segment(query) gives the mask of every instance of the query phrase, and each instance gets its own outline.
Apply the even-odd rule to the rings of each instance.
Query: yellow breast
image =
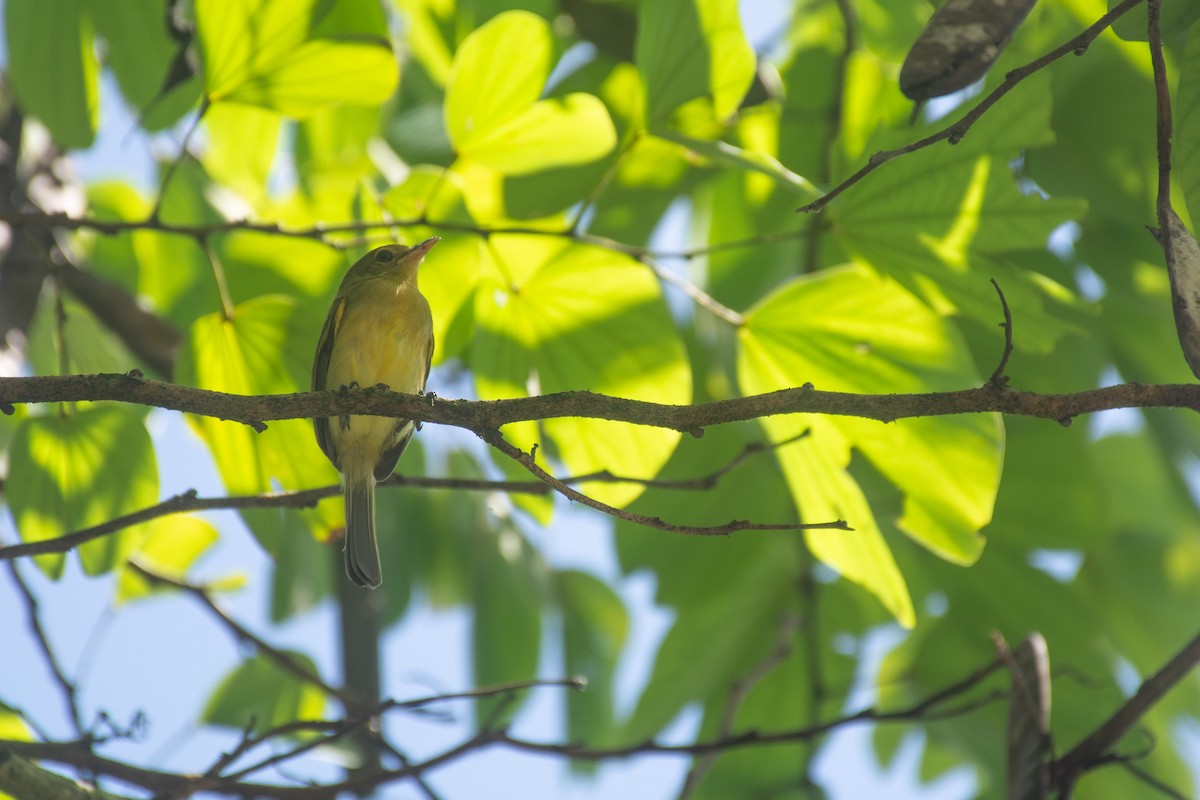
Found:
[[[395,284],[381,279],[359,287],[350,298],[334,337],[326,379],[326,387],[331,388],[356,384],[364,388],[383,383],[396,392],[417,393],[423,389],[431,346],[432,323],[428,304],[412,284]]]

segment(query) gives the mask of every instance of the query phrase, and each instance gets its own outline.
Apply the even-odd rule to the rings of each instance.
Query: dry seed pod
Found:
[[[1162,217],[1164,229],[1156,233],[1165,254],[1170,282],[1177,333],[1186,360],[1195,376],[1200,377],[1200,244],[1172,209],[1167,208]]]
[[[919,103],[929,98],[948,94],[966,87],[984,75],[1008,43],[1012,34],[1031,10],[1037,0],[946,0],[943,6],[937,10],[908,53],[900,73],[900,88],[906,96]]]

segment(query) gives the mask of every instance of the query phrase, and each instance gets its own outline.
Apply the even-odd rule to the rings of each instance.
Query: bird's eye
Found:
[[[392,261],[394,257],[392,251],[385,249],[380,249],[375,256],[375,260],[380,263],[387,263]]]

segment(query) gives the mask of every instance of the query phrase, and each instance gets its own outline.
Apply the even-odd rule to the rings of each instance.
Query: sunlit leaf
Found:
[[[477,337],[469,357],[481,397],[491,399],[581,389],[654,402],[684,404],[691,400],[691,379],[686,357],[654,277],[643,267],[625,256],[598,248],[554,242],[543,237],[496,236],[491,239],[495,264],[479,287],[476,306]],[[675,431],[596,420],[561,418],[542,423],[568,470],[577,475],[606,469],[631,477],[653,477],[666,461],[680,435]],[[582,483],[581,491],[611,504],[625,505],[642,492],[642,485],[599,483]],[[526,451],[537,441],[535,430],[529,425],[505,427],[506,434]]]
[[[173,515],[158,518],[146,524],[146,534],[132,555],[132,560],[158,574],[177,579],[183,579],[193,562],[218,540],[219,534],[211,524],[197,517]],[[121,571],[118,579],[114,601],[119,604],[146,597],[157,591],[164,591],[163,587],[155,585],[127,563]]]
[[[997,302],[989,278],[999,281],[1011,306],[1021,308],[1026,325],[1013,328],[1015,346],[1044,352],[1056,339],[1074,327],[1054,305],[1069,302],[1070,294],[1049,277],[1019,267],[1018,253],[1043,251],[1052,231],[1068,220],[1082,216],[1087,206],[1071,197],[1046,197],[1023,191],[1008,162],[1024,147],[1051,143],[1049,87],[1045,81],[1033,81],[1019,97],[996,107],[957,146],[935,145],[894,161],[846,191],[830,209],[838,216],[837,237],[860,259],[894,278],[942,313],[960,313],[989,324],[996,318]],[[909,141],[914,135],[908,131],[890,132],[872,145],[872,149]]]
[[[514,11],[500,15],[477,29],[463,41],[456,52],[446,95],[445,110],[447,131],[452,141],[460,148],[474,138],[489,132],[535,103],[540,96],[553,64],[554,50],[553,36],[546,21],[528,12]]]
[[[808,540],[818,556],[851,579],[869,588],[903,621],[912,622],[912,613],[902,580],[860,488],[847,471],[852,450],[860,451],[883,476],[905,493],[904,511],[896,523],[909,535],[944,558],[967,564],[977,559],[983,544],[977,533],[990,518],[999,480],[1003,438],[998,419],[981,416],[900,420],[887,426],[858,419],[794,415],[764,419],[763,426],[778,438],[811,428],[811,435],[781,450],[780,458],[805,522],[844,518],[855,532],[809,531]],[[950,326],[893,283],[860,269],[839,269],[791,282],[754,309],[740,335],[739,380],[745,393],[757,393],[809,383],[826,390],[883,393],[939,391],[970,386],[979,380],[966,348]]]
[[[153,446],[140,414],[119,407],[97,407],[27,418],[16,431],[9,452],[10,470],[5,494],[22,541],[42,541],[103,523],[154,504],[158,498],[158,474]],[[78,547],[81,564],[89,575],[103,574],[122,562],[142,537],[142,529],[137,525],[91,540]],[[66,556],[48,553],[35,559],[41,569],[53,578],[61,576]]]
[[[219,312],[200,318],[193,326],[176,367],[181,383],[238,394],[255,394],[299,391],[299,377],[308,371],[315,339],[309,342],[295,332],[307,328],[306,321],[298,318],[295,299],[268,294],[236,306],[229,318]],[[209,447],[225,487],[232,494],[257,494],[272,491],[277,487],[304,488],[337,483],[336,473],[316,447],[311,423],[305,420],[284,420],[272,422],[262,435],[245,425],[203,417],[189,417],[189,422]],[[268,551],[277,548],[283,520],[279,512],[251,509],[242,513]],[[319,504],[312,521],[325,529],[341,525],[341,498],[332,498]]]
[[[398,82],[399,69],[384,31],[379,5],[362,2],[332,4],[311,0],[196,0],[197,31],[205,69],[205,91],[208,102],[236,102],[270,108],[288,116],[303,117],[331,103],[378,105],[392,95]],[[326,23],[336,16],[337,24]]]
[[[548,22],[528,12],[514,11],[501,14],[469,35],[457,52],[447,90],[445,126],[458,154],[508,174],[520,175],[562,165],[591,162],[610,152],[616,144],[616,133],[604,104],[592,95],[578,93],[559,98],[538,100],[550,71],[555,46]],[[520,59],[512,59],[510,54],[520,52]]]
[[[244,105],[218,104],[206,112],[203,122],[208,139],[203,161],[208,172],[214,180],[239,192],[244,199],[256,205],[267,195],[267,180],[275,160],[282,120],[279,114],[268,109]]]
[[[520,175],[565,165],[591,162],[610,152],[616,144],[616,134],[604,104],[592,95],[577,93],[540,101],[483,134],[475,135],[459,149],[459,154],[510,175]]]

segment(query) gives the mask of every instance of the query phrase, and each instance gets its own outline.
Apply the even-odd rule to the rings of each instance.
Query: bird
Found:
[[[314,354],[312,391],[384,385],[392,391],[423,395],[434,348],[433,322],[429,304],[418,288],[417,273],[422,260],[441,237],[433,236],[412,247],[401,244],[384,245],[368,252],[347,271],[331,304]],[[382,585],[382,572],[375,530],[374,493],[376,483],[390,477],[417,427],[412,420],[373,416],[346,415],[313,419],[318,446],[343,476],[346,530],[344,552],[347,576],[358,586],[374,589]]]

